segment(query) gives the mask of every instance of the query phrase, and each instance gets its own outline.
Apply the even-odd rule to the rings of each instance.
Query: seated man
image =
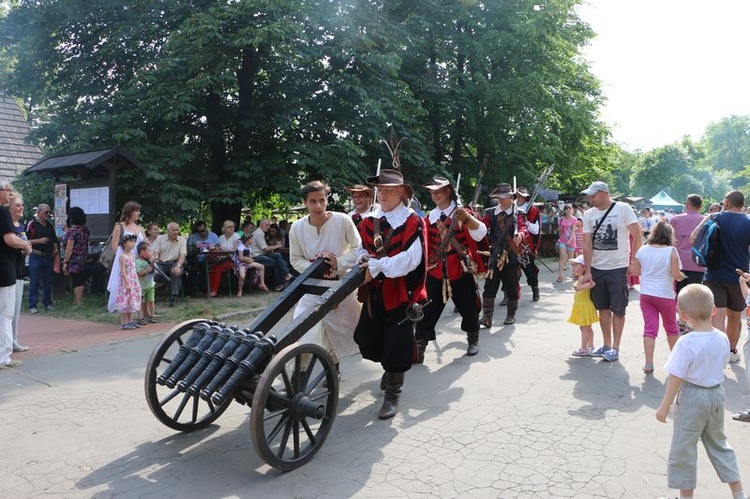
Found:
[[[219,237],[213,232],[208,230],[205,220],[198,220],[193,227],[193,232],[189,237],[187,241],[189,270],[188,279],[189,290],[191,294],[196,294],[200,288],[202,294],[208,294],[208,290],[205,284],[207,280],[204,262],[205,258],[205,254],[208,250],[217,246],[219,242]]]
[[[185,238],[179,235],[179,225],[175,222],[170,222],[167,226],[167,234],[158,236],[152,248],[152,250],[156,258],[156,264],[160,270],[171,277],[170,282],[170,288],[169,307],[174,306],[181,289],[181,277],[183,270],[183,266],[187,256],[187,244]]]
[[[279,291],[283,290],[286,284],[291,278],[290,269],[280,253],[274,252],[278,249],[282,248],[283,244],[269,245],[266,242],[265,235],[270,225],[269,219],[261,219],[257,229],[253,232],[250,247],[254,260],[266,266],[272,266],[275,277],[274,290]]]

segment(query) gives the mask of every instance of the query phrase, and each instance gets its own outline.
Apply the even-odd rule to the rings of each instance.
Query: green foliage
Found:
[[[556,171],[548,186],[575,191],[593,179],[609,176],[618,155],[596,113],[601,100],[599,85],[578,52],[594,34],[575,14],[576,0],[477,2],[446,0],[373,1],[311,0],[249,0],[238,2],[207,0],[53,0],[15,4],[0,25],[0,87],[25,101],[35,126],[32,139],[53,152],[69,152],[120,144],[147,165],[147,174],[133,171],[123,174],[119,196],[141,200],[148,211],[166,219],[184,220],[211,210],[215,223],[227,215],[238,220],[242,205],[270,210],[284,203],[297,204],[300,183],[317,178],[328,180],[336,194],[345,194],[343,187],[375,173],[377,163],[390,168],[391,157],[380,141],[388,136],[390,125],[404,139],[400,164],[407,179],[417,188],[435,174],[463,175],[465,191],[470,192],[483,157],[490,154],[486,186],[517,176],[519,184],[530,186],[548,164],[556,163]]]
[[[23,175],[18,177],[12,181],[13,188],[23,194],[24,208],[24,220],[30,220],[35,213],[34,208],[43,203],[54,207],[54,179],[50,174],[36,173],[37,174]]]

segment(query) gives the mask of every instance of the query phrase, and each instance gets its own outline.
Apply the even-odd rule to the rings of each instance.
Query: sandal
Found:
[[[127,324],[122,324],[121,327],[122,330],[132,330],[136,328],[131,324],[129,323]]]
[[[646,374],[652,374],[654,371],[654,365],[649,363],[646,363],[643,368],[643,372]]]
[[[153,324],[158,322],[157,321],[156,318],[153,316],[149,318],[148,321]]]
[[[589,356],[589,350],[584,348],[580,348],[576,350],[570,355],[577,357],[580,357]]]
[[[737,421],[746,422],[750,422],[750,410],[747,410],[733,415],[732,418],[733,419]]]
[[[563,279],[561,276],[558,276],[556,280],[556,282],[560,283],[561,281],[562,283]]]

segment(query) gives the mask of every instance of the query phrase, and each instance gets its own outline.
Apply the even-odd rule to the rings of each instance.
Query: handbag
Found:
[[[99,263],[108,270],[111,270],[112,262],[115,256],[115,250],[113,250],[111,245],[114,229],[108,238],[102,251],[99,257]],[[121,223],[117,223],[119,224],[121,229],[121,235],[122,235],[124,228]]]

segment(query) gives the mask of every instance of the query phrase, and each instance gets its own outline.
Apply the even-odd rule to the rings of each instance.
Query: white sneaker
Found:
[[[741,359],[740,355],[739,354],[735,352],[731,352],[729,358],[729,363],[736,363],[740,361]]]

